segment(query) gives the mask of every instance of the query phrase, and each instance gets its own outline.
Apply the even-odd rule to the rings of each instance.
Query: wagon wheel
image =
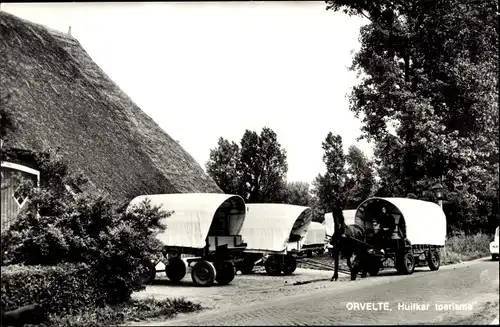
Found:
[[[440,256],[438,251],[436,250],[431,250],[428,255],[427,261],[429,266],[430,270],[435,271],[439,269],[440,265]]]
[[[252,257],[248,256],[243,259],[240,265],[240,270],[242,274],[249,274],[253,271],[255,264],[254,265],[254,260]]]
[[[407,252],[402,255],[399,255],[396,259],[396,268],[399,273],[404,274],[411,274],[414,272],[415,266],[415,260],[414,256],[412,252]]]
[[[281,258],[280,258],[276,256],[270,256],[265,262],[265,269],[268,275],[275,276],[279,276],[283,267],[281,266],[283,266]]]
[[[155,263],[154,263],[149,260],[144,260],[143,263],[145,270],[144,275],[143,275],[141,280],[142,282],[142,284],[151,284],[155,278],[156,276],[156,267]]]
[[[297,266],[297,262],[295,258],[295,257],[286,255],[284,259],[284,262],[282,270],[285,275],[289,275],[293,273],[296,270]]]
[[[204,261],[198,261],[193,267],[191,272],[191,276],[194,283],[199,286],[211,286],[214,282],[216,275],[216,271],[214,267],[210,262]]]
[[[177,283],[183,279],[186,274],[187,270],[187,268],[184,262],[181,258],[174,258],[169,261],[168,267],[167,265],[166,270],[166,274],[170,281],[174,283]]]
[[[235,275],[235,269],[234,265],[230,262],[220,262],[215,264],[216,273],[216,277],[215,278],[219,285],[226,285],[228,284],[234,279]]]

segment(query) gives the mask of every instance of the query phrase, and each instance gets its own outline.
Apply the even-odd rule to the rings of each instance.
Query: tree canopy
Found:
[[[371,161],[367,157],[359,148],[352,144],[348,149],[346,160],[347,167],[346,174],[346,180],[344,188],[344,191],[346,195],[346,202],[345,209],[355,209],[366,199],[371,196],[375,186],[375,179]]]
[[[344,153],[342,137],[329,132],[322,145],[324,150],[323,158],[326,168],[326,172],[317,176],[313,182],[313,193],[315,197],[312,202],[318,209],[317,211],[324,213],[331,212],[336,208],[341,210],[348,209],[355,209],[363,201],[367,198],[372,195],[375,184],[375,180],[372,163],[360,149],[352,144],[348,149],[347,154]]]
[[[326,168],[326,172],[317,176],[313,182],[314,192],[320,207],[325,213],[332,212],[334,206],[338,206],[343,209],[345,202],[344,185],[346,176],[345,163],[345,158],[343,148],[342,139],[340,135],[335,135],[330,131],[322,144],[322,146],[324,151],[323,158]]]
[[[358,72],[361,82],[353,88],[350,98],[350,108],[363,123],[363,137],[375,143],[376,165],[381,184],[380,195],[405,196],[412,193],[423,199],[433,199],[428,191],[435,182],[442,181],[445,187],[446,199],[444,208],[451,225],[467,232],[498,225],[498,201],[491,202],[498,190],[499,163],[498,158],[498,38],[497,3],[492,1],[462,1],[442,0],[436,1],[344,0],[340,1],[327,1],[327,9],[343,11],[351,15],[361,15],[369,19],[369,23],[361,28],[360,35],[361,49],[355,54],[351,69]]]
[[[230,194],[240,194],[241,188],[239,184],[239,174],[238,167],[240,155],[240,147],[234,142],[230,142],[224,138],[220,137],[216,148],[211,150],[210,151],[210,158],[206,165],[207,172],[224,192]]]
[[[295,205],[306,206],[312,206],[313,202],[313,197],[311,193],[309,183],[305,182],[288,182],[286,185],[284,199],[286,203]]]
[[[225,193],[237,194],[241,196],[249,203],[280,203],[284,201],[286,180],[286,174],[288,169],[285,151],[278,142],[276,133],[270,128],[264,127],[259,135],[254,131],[246,130],[239,144],[220,138],[217,147],[211,150],[210,157],[206,164],[207,172]]]

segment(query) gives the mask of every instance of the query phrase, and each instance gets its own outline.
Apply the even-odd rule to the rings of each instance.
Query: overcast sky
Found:
[[[311,181],[320,172],[324,172],[321,144],[329,131],[342,136],[345,150],[352,144],[357,144],[368,156],[372,155],[371,145],[355,141],[360,134],[360,123],[349,110],[347,95],[356,81],[356,74],[347,70],[352,60],[352,51],[359,48],[359,28],[367,22],[363,19],[327,11],[323,1],[313,2],[240,2],[203,3],[197,2],[171,3],[24,3],[20,4],[2,3],[2,10],[64,32],[71,26],[71,32],[100,67],[150,116],[172,137],[177,140],[204,168],[211,148],[215,147],[220,136],[239,143],[245,129],[260,131],[265,126],[272,128],[278,135],[278,140],[286,150],[289,166],[288,181]]]

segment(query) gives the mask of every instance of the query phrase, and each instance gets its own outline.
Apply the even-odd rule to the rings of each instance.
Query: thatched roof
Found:
[[[141,194],[170,193],[222,193],[213,180],[204,172],[200,166],[177,142],[168,135],[148,116],[96,65],[77,40],[70,36],[27,21],[5,12],[0,12],[0,77],[2,92],[8,92],[11,96],[7,105],[18,126],[13,135],[9,136],[10,145],[19,148],[41,151],[47,147],[56,148],[67,157],[74,168],[80,169],[91,182],[91,186],[106,192],[118,200],[130,199]],[[174,115],[176,108],[164,108]]]

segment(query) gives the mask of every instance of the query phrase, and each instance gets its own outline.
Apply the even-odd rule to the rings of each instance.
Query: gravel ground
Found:
[[[157,274],[156,280],[143,291],[134,294],[133,298],[143,298],[152,297],[160,299],[183,297],[191,301],[200,303],[205,309],[226,309],[256,302],[261,302],[279,295],[292,295],[313,290],[321,291],[333,275],[333,268],[325,267],[324,270],[312,269],[306,264],[302,264],[299,259],[297,270],[290,276],[268,276],[262,266],[256,266],[253,274],[245,275],[238,274],[230,284],[225,286],[219,286],[215,283],[212,287],[205,288],[195,286],[191,279],[190,268],[182,281],[175,285],[170,283],[163,272]],[[333,266],[333,258],[327,254],[316,255],[309,259],[328,265]],[[339,272],[339,281],[349,283],[349,275]],[[391,274],[396,271],[391,268],[385,268],[380,274]],[[339,268],[348,270],[343,258],[339,263]],[[298,287],[295,282],[307,282]],[[159,265],[156,269],[162,269]]]
[[[329,280],[332,275],[332,271],[324,271],[299,268],[290,276],[268,276],[263,269],[256,268],[254,274],[248,275],[237,275],[231,284],[223,286],[214,285],[206,288],[193,286],[189,272],[186,276],[179,284],[174,285],[169,282],[167,278],[158,276],[158,279],[144,291],[135,293],[133,298],[142,298],[153,297],[157,299],[176,298],[183,297],[193,302],[197,302],[207,309],[226,308],[236,307],[273,298],[278,293],[281,295],[287,295],[296,294],[305,290],[319,289],[323,288],[317,283],[311,283],[303,285],[299,288],[292,286],[296,282],[312,281],[321,280]]]
[[[192,283],[190,270],[179,284],[171,284],[164,273],[158,273],[155,281],[143,291],[134,294],[133,298],[142,298],[153,297],[157,299],[176,298],[184,297],[188,300],[199,303],[206,309],[230,308],[271,299],[277,295],[292,295],[312,290],[320,291],[326,286],[318,281],[329,281],[334,271],[330,269],[324,270],[310,269],[300,267],[305,265],[298,264],[298,269],[290,276],[268,276],[263,267],[258,266],[254,269],[254,273],[249,275],[243,275],[239,273],[229,285],[223,286],[214,285],[207,288],[197,287]],[[332,265],[332,258],[325,255],[313,257],[310,259]],[[340,281],[349,282],[348,275],[339,272]],[[299,287],[293,285],[297,282],[307,282]],[[341,260],[340,268],[348,268]]]

